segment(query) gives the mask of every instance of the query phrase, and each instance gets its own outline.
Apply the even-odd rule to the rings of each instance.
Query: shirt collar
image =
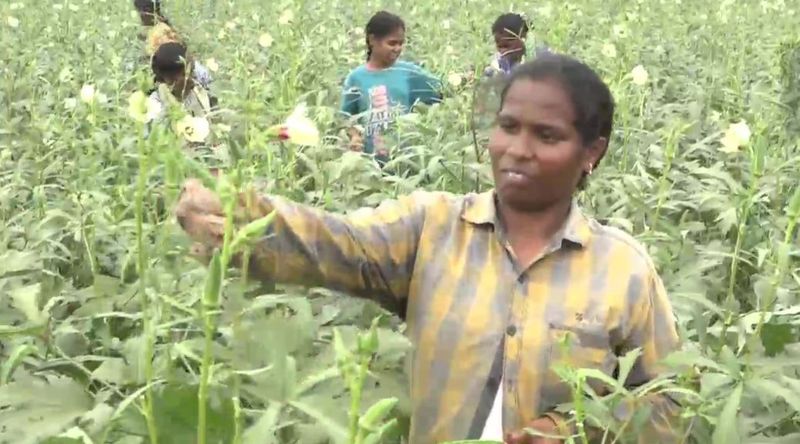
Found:
[[[483,193],[471,195],[467,197],[461,216],[463,220],[476,225],[489,225],[496,226],[498,222],[496,207],[496,192],[492,190]],[[556,238],[565,241],[584,247],[591,241],[592,231],[590,224],[590,220],[584,215],[575,199],[573,199],[568,217],[562,229],[557,233]]]

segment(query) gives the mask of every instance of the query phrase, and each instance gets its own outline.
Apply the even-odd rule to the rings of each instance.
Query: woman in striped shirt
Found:
[[[329,213],[268,194],[243,196],[240,202],[255,203],[241,211],[241,224],[275,212],[273,221],[251,253],[250,274],[274,282],[326,287],[375,300],[406,319],[408,335],[414,346],[411,358],[411,444],[426,444],[485,437],[512,444],[560,443],[584,430],[590,442],[604,441],[603,424],[587,422],[582,430],[560,406],[573,401],[571,387],[559,378],[556,368],[591,368],[613,378],[618,370],[618,358],[637,349],[639,354],[622,384],[630,390],[666,373],[660,361],[680,346],[674,317],[667,293],[649,255],[633,237],[584,215],[574,196],[605,156],[612,131],[614,104],[609,88],[590,67],[566,56],[546,55],[516,67],[501,93],[500,109],[488,142],[495,188],[480,194],[457,195],[422,191],[344,216]],[[639,424],[629,431],[642,443],[679,443],[677,403],[665,394],[652,393],[621,404],[612,412],[619,421]],[[215,194],[194,180],[187,182],[176,210],[179,223],[205,253],[221,245],[224,220],[220,203]],[[585,381],[598,394],[608,393],[608,388],[594,379]],[[535,436],[522,432],[529,427],[556,438]]]

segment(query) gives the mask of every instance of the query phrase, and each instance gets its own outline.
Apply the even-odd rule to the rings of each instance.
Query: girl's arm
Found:
[[[411,73],[411,77],[409,82],[410,88],[410,96],[412,104],[419,102],[430,105],[441,102],[443,98],[442,93],[442,84],[441,80],[433,75],[422,67],[417,66]]]

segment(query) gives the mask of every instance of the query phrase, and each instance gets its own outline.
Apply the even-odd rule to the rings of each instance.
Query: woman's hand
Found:
[[[532,435],[527,433],[523,430],[506,434],[504,444],[562,444],[563,440]],[[545,435],[559,435],[558,428],[554,420],[549,417],[545,416],[537,419],[530,424],[527,428],[533,429]]]

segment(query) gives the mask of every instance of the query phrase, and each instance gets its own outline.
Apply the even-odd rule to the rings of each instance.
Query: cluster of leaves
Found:
[[[360,406],[386,406],[384,399],[398,398],[385,440],[391,443],[407,426],[408,409],[404,360],[409,346],[399,320],[384,317],[375,327],[378,348],[357,339],[381,311],[375,306],[326,291],[244,284],[237,273],[224,277],[210,336],[203,301],[207,269],[186,258],[189,246],[169,215],[187,168],[173,133],[157,129],[145,140],[140,126],[125,115],[127,96],[151,83],[129,3],[98,0],[30,0],[0,4],[0,39],[13,43],[0,49],[0,218],[5,228],[0,235],[0,442],[102,443],[189,442],[197,440],[198,412],[206,409],[206,442],[326,442],[352,430],[351,403],[356,381],[364,384]],[[634,234],[647,245],[672,296],[686,348],[672,359],[683,376],[668,389],[683,392],[691,442],[796,442],[799,436],[800,270],[796,223],[800,214],[800,149],[796,135],[782,130],[797,106],[784,94],[796,75],[796,44],[797,5],[779,0],[752,2],[684,0],[584,0],[567,4],[547,0],[524,12],[535,19],[535,38],[587,61],[604,75],[619,103],[612,148],[580,199],[595,217]],[[203,160],[237,171],[239,183],[261,181],[263,189],[335,211],[343,211],[422,188],[468,193],[491,186],[486,156],[472,144],[470,72],[479,71],[491,51],[489,29],[494,16],[514,5],[477,1],[412,2],[288,0],[265,7],[255,0],[174,1],[164,8],[202,62],[211,57],[219,68],[213,88],[223,108],[212,130],[222,143]],[[409,25],[408,56],[444,78],[459,73],[463,81],[448,83],[447,102],[400,122],[404,149],[383,172],[363,156],[344,152],[343,130],[334,113],[344,73],[363,60],[363,25],[374,10],[385,7],[401,11]],[[300,149],[268,142],[267,128],[303,100],[326,137],[321,147]],[[668,387],[661,383],[631,392],[606,380],[615,390],[605,397],[590,393],[581,411],[587,422],[622,431],[610,409],[618,402]],[[744,119],[754,135],[739,152],[720,152],[719,140],[728,123]],[[358,348],[372,352],[367,372],[354,371],[341,359]],[[77,101],[83,84],[92,84],[107,100]],[[650,74],[644,86],[632,83],[629,72],[639,64]],[[580,394],[590,373],[564,372]],[[356,434],[365,439],[381,426],[356,422]],[[200,406],[198,387],[208,389]]]

